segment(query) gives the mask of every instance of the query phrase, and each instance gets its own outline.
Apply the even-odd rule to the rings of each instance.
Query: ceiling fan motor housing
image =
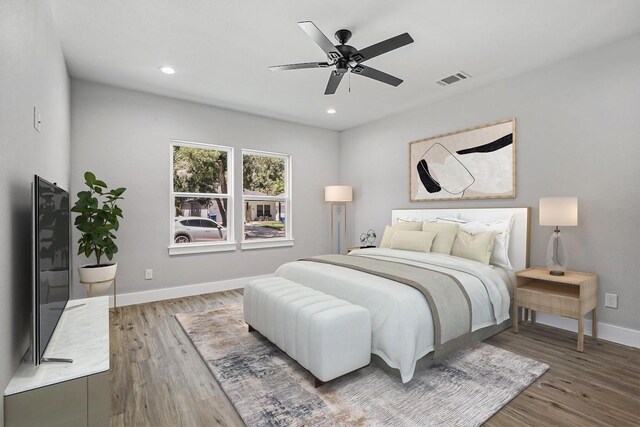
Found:
[[[348,41],[352,36],[352,32],[346,29],[343,29],[336,31],[335,36],[339,43],[345,45]]]

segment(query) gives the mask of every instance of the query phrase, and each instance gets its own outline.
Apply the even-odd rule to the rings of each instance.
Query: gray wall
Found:
[[[562,229],[570,250],[570,268],[600,274],[600,295],[599,306],[602,322],[639,330],[640,278],[640,166],[640,36],[614,45],[414,110],[387,118],[341,133],[341,182],[354,186],[354,238],[371,227],[381,234],[393,208],[531,206],[532,212],[531,265],[544,265],[546,247],[552,228],[538,226],[538,199],[542,196],[577,196],[579,200],[579,226]],[[408,142],[512,117],[516,117],[517,195],[516,199],[417,203],[410,203],[408,193]],[[618,293],[619,309],[604,308],[604,292]]]
[[[338,172],[339,135],[335,132],[119,88],[72,79],[71,91],[72,111],[72,190],[75,195],[82,187],[84,171],[90,170],[110,185],[128,187],[121,205],[124,211],[124,220],[118,233],[119,252],[115,259],[118,263],[118,289],[121,294],[271,273],[282,263],[302,257],[325,252],[330,248],[330,229],[328,207],[323,200],[323,187],[334,183]],[[169,232],[170,138],[210,143],[236,147],[235,160],[236,195],[241,193],[241,148],[247,148],[292,154],[293,192],[293,221],[294,247],[176,256],[168,256]],[[154,268],[154,280],[144,281],[144,268]],[[236,220],[242,206],[240,198],[235,198]],[[74,295],[85,295],[75,279]],[[236,236],[241,236],[241,224],[236,222]],[[86,263],[86,258],[75,258],[76,265]]]
[[[36,0],[1,0],[0,5],[0,198],[0,233],[3,243],[0,247],[0,387],[3,392],[28,346],[29,337],[30,283],[31,200],[30,187],[35,173],[68,189],[69,179],[69,83],[65,63],[53,25],[52,15],[48,2]],[[33,106],[39,107],[44,123],[40,134],[33,129]],[[4,420],[3,407],[0,403],[0,426]]]

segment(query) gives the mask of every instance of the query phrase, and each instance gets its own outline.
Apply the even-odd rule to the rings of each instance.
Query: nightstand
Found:
[[[532,320],[535,324],[535,312],[539,311],[570,318],[578,319],[578,337],[577,350],[582,353],[584,346],[584,315],[592,310],[592,337],[597,340],[597,315],[598,281],[597,274],[567,271],[564,276],[554,276],[549,274],[549,270],[541,268],[530,268],[516,273],[516,288],[513,309],[513,329],[517,334],[520,308],[532,310]]]

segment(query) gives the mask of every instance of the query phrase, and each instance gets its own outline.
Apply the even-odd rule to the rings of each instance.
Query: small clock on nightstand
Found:
[[[535,324],[535,312],[539,311],[570,318],[578,319],[578,336],[577,351],[582,352],[584,348],[584,315],[592,310],[592,337],[597,340],[597,315],[598,279],[596,274],[588,273],[567,271],[564,276],[557,276],[551,275],[548,269],[538,268],[530,268],[516,273],[516,286],[513,310],[513,331],[518,333],[519,312],[521,308],[530,309],[532,313],[531,319]]]

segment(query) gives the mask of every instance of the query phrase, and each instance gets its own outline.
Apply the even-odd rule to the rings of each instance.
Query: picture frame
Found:
[[[500,121],[427,138],[409,143],[409,193],[411,202],[430,201],[511,198],[516,197],[516,127],[515,118]]]

